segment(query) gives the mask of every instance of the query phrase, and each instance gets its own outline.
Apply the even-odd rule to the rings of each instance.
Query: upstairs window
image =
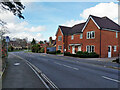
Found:
[[[118,32],[116,32],[116,38],[118,38]]]
[[[87,32],[87,39],[94,39],[95,37],[95,31],[89,31],[91,32]]]
[[[58,41],[62,41],[62,36],[58,36]]]
[[[72,41],[74,39],[74,35],[72,35],[71,38]]]
[[[84,38],[83,37],[83,34],[80,34],[80,39]]]

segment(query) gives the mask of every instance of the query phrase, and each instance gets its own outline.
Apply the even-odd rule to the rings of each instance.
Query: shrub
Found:
[[[83,51],[78,51],[76,54],[78,55],[83,54]]]
[[[77,57],[84,58],[98,58],[100,56],[94,52],[91,53],[79,51],[75,54],[71,54],[70,52],[65,52],[64,55],[67,56]]]
[[[59,50],[57,50],[56,53],[59,54],[62,52]]]
[[[38,53],[39,51],[40,53],[40,48],[41,50],[40,45],[36,44],[34,45],[32,45],[32,52]]]
[[[90,52],[92,53],[89,53],[89,57],[92,58],[98,58],[100,56],[94,52]]]
[[[111,61],[113,62],[120,63],[119,58],[116,58],[118,59]]]
[[[47,52],[47,54],[56,54],[56,51],[50,51],[52,52]]]
[[[11,45],[8,49],[8,51],[13,51],[14,49]]]
[[[64,56],[71,56],[71,53],[70,52],[66,52],[65,51]]]
[[[41,48],[39,52],[42,53],[44,53],[44,48]]]

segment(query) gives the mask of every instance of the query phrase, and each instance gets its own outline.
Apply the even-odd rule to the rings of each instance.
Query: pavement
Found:
[[[3,75],[2,80],[2,86],[3,90],[9,88],[45,88],[45,87],[44,85],[34,72],[32,70],[24,61],[15,56],[11,54],[8,56],[8,64],[6,69]]]
[[[12,54],[14,54],[18,56],[23,58],[31,63],[43,72],[58,88],[102,88],[103,90],[106,88],[113,88],[114,90],[118,90],[120,82],[119,75],[120,71],[116,69],[107,67],[105,66],[118,66],[118,64],[110,62],[106,62],[93,60],[88,60],[75,58],[67,57],[63,57],[52,55],[43,54],[37,53],[32,53],[16,52],[12,52]]]

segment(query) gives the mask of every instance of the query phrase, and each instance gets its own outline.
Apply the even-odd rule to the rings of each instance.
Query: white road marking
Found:
[[[70,68],[76,70],[80,70],[77,68],[73,67],[63,64],[59,64],[61,63],[53,62],[56,64],[61,65],[65,67]]]
[[[109,80],[114,81],[118,83],[120,83],[120,81],[119,81],[115,79],[110,78],[105,76],[101,76],[104,78]]]

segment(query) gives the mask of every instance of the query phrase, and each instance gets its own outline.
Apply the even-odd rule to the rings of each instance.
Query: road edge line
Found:
[[[52,86],[52,88],[54,88],[55,90],[59,90],[59,88],[50,79],[47,78],[46,80],[46,77],[44,77],[44,75],[46,76],[44,73],[42,73],[42,71],[40,70],[35,65],[32,64],[27,60],[17,55],[13,54],[11,54],[21,59],[27,63],[28,66],[30,66],[30,67],[38,77],[39,79],[44,82],[43,83],[46,86],[47,89],[50,90],[51,90],[50,87],[46,84],[49,83]],[[47,83],[42,79],[42,77],[47,81]],[[39,74],[41,74],[41,76]],[[51,82],[52,82],[52,85]],[[41,76],[43,76],[41,77]],[[40,78],[39,77],[40,77]],[[42,80],[41,80],[42,79]]]

